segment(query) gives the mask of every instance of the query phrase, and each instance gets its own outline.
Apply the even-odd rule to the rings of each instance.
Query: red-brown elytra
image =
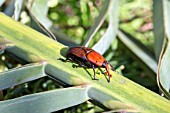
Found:
[[[107,61],[105,59],[103,56],[94,50],[93,49],[81,46],[79,47],[73,47],[69,48],[66,54],[66,58],[65,60],[60,58],[59,59],[63,61],[68,61],[68,60],[76,63],[80,66],[78,67],[83,67],[92,68],[94,72],[94,79],[96,79],[95,76],[96,75],[95,68],[99,68],[102,67],[106,69],[106,74],[109,76],[108,81],[109,83],[110,81],[110,77],[112,76],[109,72],[110,67],[114,72],[114,69],[112,65]]]

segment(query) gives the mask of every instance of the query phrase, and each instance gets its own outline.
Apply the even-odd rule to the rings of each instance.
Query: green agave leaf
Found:
[[[153,22],[154,26],[153,30],[154,36],[154,41],[155,41],[154,43],[155,55],[158,62],[159,58],[161,52],[164,39],[165,35],[165,30],[163,24],[164,26],[164,22],[163,18],[160,17],[163,17],[163,5],[162,0],[154,0],[153,5]]]
[[[23,59],[28,60],[33,62],[38,61],[31,56],[37,56],[37,58],[42,59],[48,62],[48,64],[45,69],[45,71],[48,75],[57,79],[67,84],[72,85],[88,84],[95,89],[99,90],[99,93],[95,94],[96,97],[102,94],[109,98],[108,102],[116,100],[115,98],[121,102],[125,103],[125,105],[132,107],[136,109],[140,112],[151,113],[151,112],[156,113],[165,112],[163,113],[169,112],[170,102],[164,98],[156,94],[137,84],[118,74],[112,71],[109,71],[112,75],[111,81],[108,83],[105,76],[99,72],[95,76],[100,80],[92,80],[93,74],[93,69],[73,68],[70,62],[65,63],[57,59],[62,57],[67,52],[68,48],[57,42],[51,39],[47,38],[47,37],[24,25],[18,23],[6,16],[0,13],[0,37],[3,37],[8,40],[12,42],[17,46],[18,50],[23,50],[21,51],[10,51],[10,53],[15,55]],[[106,105],[104,100],[101,104],[107,108],[110,108],[107,103]],[[6,22],[2,21],[6,19]],[[26,56],[22,56],[23,53]],[[73,93],[76,94],[76,92]],[[33,104],[35,103],[30,103]]]
[[[41,113],[47,113],[56,111],[73,106],[77,105],[86,101],[89,99],[87,93],[88,87],[84,86],[82,87],[75,87],[60,89],[50,91],[39,93],[34,94],[21,97],[9,100],[1,101],[0,102],[0,112],[3,113]]]
[[[129,105],[122,102],[117,98],[113,98],[115,99],[111,98],[113,97],[107,96],[106,97],[107,93],[103,93],[99,90],[94,88],[90,88],[88,92],[89,96],[91,99],[96,101],[100,103],[101,105],[101,103],[106,107],[111,110],[112,110],[116,111],[114,112],[123,110],[129,112],[138,112],[138,110],[132,106]]]
[[[92,38],[101,26],[103,23],[105,19],[106,15],[106,14],[108,10],[110,2],[110,0],[106,0],[108,1],[104,1],[104,3],[99,15],[96,19],[95,23],[94,24],[91,28],[89,32],[83,45],[85,45],[87,47],[89,44]]]
[[[22,67],[16,68],[0,73],[0,90],[2,90],[16,85],[26,82],[30,81],[46,76],[45,72],[44,74],[44,70],[46,63],[44,62],[40,62],[42,63],[38,63],[26,65]]]
[[[48,0],[34,0],[32,5],[31,10],[32,13],[41,24],[44,24],[42,25],[46,27],[44,28],[50,28],[52,26],[52,22],[47,18],[48,9],[49,9],[47,2],[48,4]]]
[[[0,7],[1,7],[6,0],[1,0],[0,3]]]
[[[103,36],[92,48],[102,54],[104,54],[107,49],[109,48],[113,41],[116,37],[117,32],[118,28],[119,12],[119,1],[117,0],[112,0],[110,1],[109,10],[109,25],[107,29],[105,34]]]
[[[170,92],[169,94],[170,86],[170,78],[169,80],[170,76],[169,77],[170,70],[169,72],[170,66],[170,60],[169,62],[170,54],[170,43],[168,43],[168,45],[164,54],[160,62],[160,65],[158,73],[158,78],[157,76],[158,80],[158,83],[163,93],[170,99]]]
[[[105,34],[102,37],[92,48],[98,52],[102,54],[104,54],[107,49],[109,48],[113,41],[116,37],[118,28],[119,12],[119,1],[117,0],[112,0],[110,1],[109,10],[109,25],[107,29]]]
[[[14,19],[17,20],[19,19],[22,8],[22,6],[24,2],[24,0],[16,0],[14,5],[15,5],[14,15]]]
[[[53,33],[49,30],[50,28],[51,26],[52,28],[52,23],[47,17],[48,10],[49,8],[47,2],[48,4],[48,0],[33,0],[31,3],[30,7],[28,7],[30,15],[32,18],[44,32],[46,32],[48,36],[55,40],[56,40],[56,38]]]
[[[170,16],[169,12],[170,8],[170,1],[168,0],[164,0],[163,2],[164,10],[164,14],[165,28],[166,34],[169,40],[170,38],[170,30],[169,32],[170,28],[170,23],[169,19],[170,21]]]
[[[169,23],[170,17],[169,11],[170,9],[170,1],[166,0],[163,0],[165,1],[161,1],[163,2],[163,6],[164,10],[163,9],[164,18],[163,16],[164,21],[164,25],[161,25],[165,27],[165,32],[168,39],[168,43],[165,51],[162,55],[162,58],[160,58],[159,65],[158,75],[157,77],[159,86],[162,91],[166,96],[166,97],[170,99],[170,92],[169,94],[170,88],[170,73],[169,75],[170,71],[170,59],[169,61],[170,55],[170,30],[169,32],[170,28],[170,21]],[[164,51],[164,50],[165,49],[161,50]]]
[[[120,39],[131,51],[145,63],[152,71],[156,73],[157,71],[157,64],[155,60],[151,57],[144,51],[135,43],[130,39],[123,33],[120,31],[118,33],[119,40]]]

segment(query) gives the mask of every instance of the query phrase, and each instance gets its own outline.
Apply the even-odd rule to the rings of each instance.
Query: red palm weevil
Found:
[[[113,76],[109,73],[109,69],[112,69],[114,72],[114,69],[112,65],[107,61],[105,59],[101,54],[90,48],[85,47],[81,46],[79,47],[73,47],[69,48],[66,54],[66,60],[60,58],[60,60],[64,61],[68,61],[68,60],[78,64],[80,66],[78,67],[83,67],[92,68],[94,72],[94,79],[96,79],[95,76],[96,75],[95,68],[99,68],[102,67],[106,69],[106,74],[109,76],[108,81],[109,83],[110,81],[110,77]]]

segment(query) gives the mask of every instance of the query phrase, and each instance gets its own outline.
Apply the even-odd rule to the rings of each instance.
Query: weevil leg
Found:
[[[67,59],[59,58],[57,59],[60,60],[63,62],[75,62],[70,58],[65,58]]]
[[[96,78],[95,66],[93,64],[92,67],[94,74],[94,80],[99,80],[97,79]]]
[[[82,67],[83,68],[87,68],[87,66],[80,64],[79,63],[77,67],[76,65],[77,68]]]
[[[68,58],[64,59],[62,58],[58,58],[58,60],[61,60],[63,62],[69,62],[78,63],[75,61],[71,59],[73,58]]]
[[[59,58],[56,60],[60,60],[64,62],[67,62],[67,59]]]
[[[106,70],[105,74],[109,76],[108,77],[107,81],[110,82],[110,79],[112,75],[110,74],[108,68],[105,68]]]
[[[108,82],[110,82],[110,78],[111,76],[109,74]]]
[[[87,66],[77,62],[74,63],[79,64],[74,66],[77,68],[82,68],[80,67],[84,68],[87,68]]]

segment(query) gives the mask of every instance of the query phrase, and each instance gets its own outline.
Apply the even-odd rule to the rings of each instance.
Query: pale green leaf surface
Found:
[[[170,40],[170,12],[169,14],[170,8],[170,1],[168,0],[163,0],[164,11],[164,15],[165,27],[166,34],[169,40]]]
[[[109,5],[109,25],[106,31],[106,32],[101,38],[92,48],[98,52],[102,54],[104,54],[108,48],[109,48],[113,41],[116,37],[118,28],[119,12],[119,1],[117,0],[111,0],[111,1]]]
[[[50,21],[47,17],[48,10],[49,8],[47,2],[48,4],[48,0],[33,0],[31,3],[30,7],[28,7],[29,9],[30,15],[33,19],[44,32],[46,32],[47,35],[53,39],[56,40],[56,38],[53,33],[49,30],[52,26],[52,24],[51,19]]]
[[[24,0],[16,0],[15,5],[14,3],[15,8],[14,13],[14,19],[17,20],[19,19],[22,8],[22,7]]]
[[[170,21],[169,23],[170,17],[170,13],[169,15],[170,7],[170,2],[169,0],[165,0],[161,2],[163,2],[164,13],[163,11],[164,16],[163,19],[164,17],[164,22],[165,32],[168,39],[168,42],[167,47],[163,55],[162,54],[162,58],[160,60],[159,64],[160,68],[159,66],[158,77],[158,83],[163,93],[170,99],[170,92],[169,94],[170,88]]]
[[[154,47],[155,55],[157,62],[159,59],[159,57],[161,52],[164,39],[165,35],[165,30],[163,24],[164,26],[163,13],[163,7],[162,0],[154,0],[153,5],[153,20],[154,28],[153,26],[154,40]]]
[[[108,107],[106,108],[110,108],[108,109],[119,111],[124,110],[128,112],[138,112],[138,109],[133,107],[134,106],[131,106],[122,102],[117,98],[109,97],[111,96],[105,96],[108,94],[105,92],[100,92],[102,91],[94,88],[90,88],[88,92],[89,92],[88,94],[90,98],[98,102],[103,104],[103,105]]]
[[[76,105],[77,105],[86,101],[89,99],[87,95],[87,91],[88,87],[70,87],[72,88],[59,89],[45,92],[33,94],[9,100],[4,101],[0,101],[0,112],[3,113],[48,113],[52,112],[66,108]]]
[[[22,67],[11,69],[7,71],[0,73],[0,90],[2,90],[16,85],[26,82],[30,81],[46,76],[45,72],[44,74],[44,69],[46,64],[45,62],[41,62],[41,63],[32,64],[26,65]]]
[[[162,90],[170,100],[170,93],[168,93],[170,89],[170,69],[169,71],[170,67],[170,43],[168,43],[168,45],[164,54],[160,63],[159,73],[158,76],[159,76],[158,79],[160,83],[160,85],[162,85],[161,89],[162,87],[163,89]],[[166,91],[166,92],[163,91],[167,90]]]
[[[118,33],[119,40],[120,39],[132,52],[140,58],[141,58],[142,61],[146,64],[147,64],[147,65],[152,71],[156,73],[157,71],[157,65],[156,61],[152,58],[146,53],[135,43],[131,40],[124,34],[120,31]]]
[[[44,26],[49,29],[52,25],[52,23],[47,17],[48,10],[49,8],[47,2],[48,4],[48,0],[34,0],[33,3],[33,7],[32,5],[31,11],[38,21]]]
[[[102,101],[101,104],[107,108],[111,108],[109,102],[111,103],[116,99],[123,103],[136,109],[140,112],[151,113],[158,113],[162,112],[167,113],[169,112],[170,104],[170,102],[164,98],[150,91],[143,87],[112,71],[109,72],[113,75],[112,76],[110,83],[107,82],[106,77],[102,74],[100,72],[96,74],[96,78],[100,79],[98,80],[92,80],[93,74],[93,70],[91,69],[75,68],[72,67],[72,63],[67,62],[67,64],[57,59],[63,56],[66,52],[68,48],[57,42],[33,30],[28,27],[18,23],[14,21],[8,17],[2,14],[0,14],[0,37],[4,37],[5,39],[10,41],[14,43],[20,51],[19,50],[20,54],[18,54],[18,51],[13,51],[12,53],[23,59],[31,61],[37,61],[31,58],[32,54],[33,54],[39,58],[44,60],[48,62],[48,64],[45,69],[45,72],[49,75],[60,80],[65,83],[72,85],[88,84],[95,89],[100,91],[99,93],[93,95],[96,96],[101,95],[104,97],[105,95],[105,97],[109,96],[109,100]],[[20,56],[21,54],[25,54],[27,58]],[[3,20],[7,20],[4,24]],[[98,101],[97,98],[96,101]]]
[[[110,0],[106,0],[108,1],[104,1],[104,3],[99,15],[96,19],[95,23],[94,24],[91,28],[89,32],[83,45],[85,45],[87,48],[92,38],[101,26],[103,23],[105,19],[109,6]]]

